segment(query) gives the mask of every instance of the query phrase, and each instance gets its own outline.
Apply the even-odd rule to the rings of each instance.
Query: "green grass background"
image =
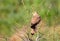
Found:
[[[37,11],[40,16],[41,16],[42,20],[44,20],[45,23],[46,21],[47,26],[51,26],[60,24],[60,0],[0,0],[0,35],[4,35],[2,36],[8,37],[13,33],[14,27],[18,26],[16,27],[19,28],[20,28],[24,25],[29,25],[30,24],[31,16],[32,18],[32,13],[33,11]],[[43,40],[45,39],[41,40],[41,41],[45,41]],[[60,41],[60,40],[58,40],[56,41]],[[58,37],[57,35],[56,37]],[[51,39],[50,41],[52,41]],[[47,40],[46,39],[46,41],[47,41]]]

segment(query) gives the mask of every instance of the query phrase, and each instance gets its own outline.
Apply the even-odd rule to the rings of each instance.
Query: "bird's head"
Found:
[[[36,29],[31,29],[31,35],[34,35],[36,31],[34,30]]]

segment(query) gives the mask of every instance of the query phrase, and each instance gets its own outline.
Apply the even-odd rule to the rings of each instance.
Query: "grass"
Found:
[[[47,33],[49,34],[51,29],[50,28],[53,28],[54,29],[54,27],[51,27],[51,26],[56,26],[60,24],[60,0],[34,0],[32,1],[32,0],[0,0],[0,35],[3,35],[4,37],[10,37],[15,31],[14,29],[16,26],[17,28],[22,28],[23,25],[27,25],[27,26],[30,26],[30,20],[31,20],[32,14],[33,11],[37,11],[38,13],[41,16],[41,18],[43,20],[43,24],[41,24],[41,29],[45,29],[45,30],[42,30],[42,31],[40,30],[39,31],[41,31],[41,33],[43,33],[44,34],[45,33],[47,35]],[[60,38],[59,36],[59,33],[57,33],[58,31],[57,32],[52,32],[53,34],[51,34],[52,35],[47,37],[45,36],[45,38],[41,38],[41,41],[59,41],[59,38]],[[45,25],[44,24],[46,24],[48,26],[47,28],[46,27],[44,28]],[[54,40],[52,40],[52,38],[54,34]],[[34,36],[36,38],[36,35]],[[48,30],[49,28],[50,30]],[[54,31],[53,29],[52,31]],[[46,32],[43,31],[46,31]],[[47,32],[47,31],[49,31]],[[46,31],[47,30],[47,31]],[[42,36],[42,35],[41,35]]]

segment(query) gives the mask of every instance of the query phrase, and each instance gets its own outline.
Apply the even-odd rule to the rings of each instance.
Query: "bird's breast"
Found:
[[[40,18],[38,17],[33,17],[31,21],[31,23],[35,24],[35,23],[39,22]]]

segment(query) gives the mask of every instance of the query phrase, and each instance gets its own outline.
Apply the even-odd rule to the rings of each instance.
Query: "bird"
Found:
[[[36,11],[32,13],[33,15],[32,14],[31,25],[31,33],[33,36],[36,31],[36,26],[40,23],[41,19],[41,15],[40,17],[39,15]]]

